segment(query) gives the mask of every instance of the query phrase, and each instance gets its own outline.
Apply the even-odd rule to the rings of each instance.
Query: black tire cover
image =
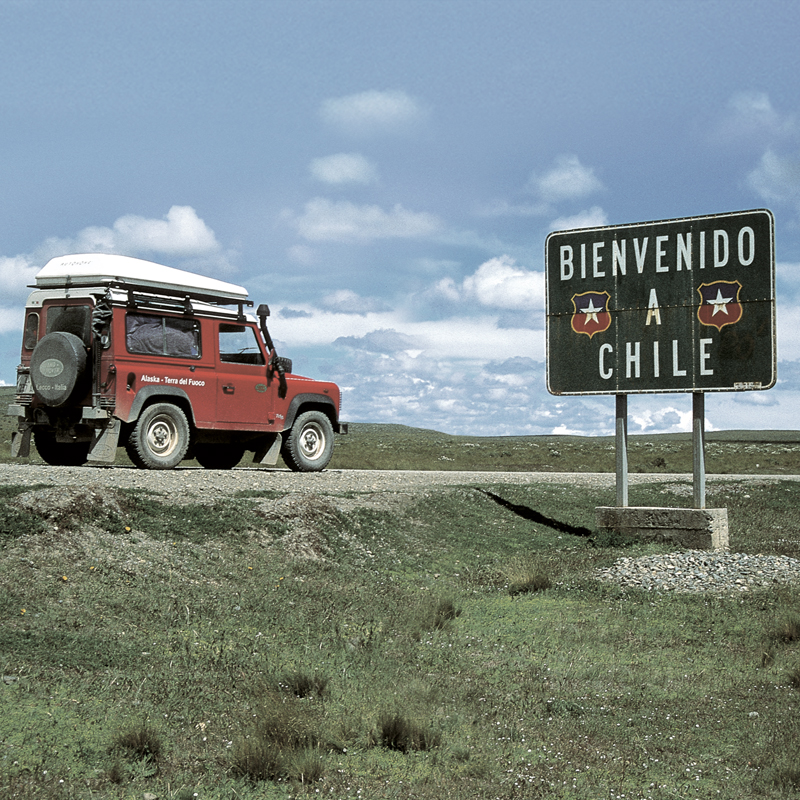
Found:
[[[36,346],[31,359],[31,378],[36,396],[44,404],[54,407],[59,407],[68,403],[77,388],[82,387],[87,363],[87,354],[82,340],[73,334],[64,332],[53,332],[42,338]]]

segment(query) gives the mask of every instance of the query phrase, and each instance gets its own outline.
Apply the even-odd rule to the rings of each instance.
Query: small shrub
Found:
[[[114,737],[112,743],[112,749],[122,749],[132,756],[142,759],[157,760],[162,753],[162,743],[157,731],[145,722],[141,722],[131,729],[118,732]]]
[[[381,745],[387,748],[404,753],[412,751],[426,751],[440,745],[440,738],[439,734],[423,728],[399,714],[384,714],[380,719],[378,725],[378,739]]]
[[[796,618],[788,618],[781,623],[770,633],[770,639],[778,643],[787,644],[800,640],[800,619]]]
[[[321,698],[325,695],[327,687],[328,681],[326,677],[314,674],[310,675],[307,673],[301,671],[286,674],[279,680],[279,687],[299,698],[306,698],[314,696]]]
[[[289,777],[305,786],[317,782],[323,778],[325,773],[323,762],[318,751],[311,749],[307,749],[294,754],[290,761]]]
[[[460,616],[461,612],[450,599],[440,599],[434,602],[432,620],[432,628],[435,630],[442,630],[453,620]]]
[[[234,775],[260,781],[275,780],[286,776],[287,770],[285,757],[282,749],[274,744],[261,738],[256,735],[238,740],[234,746],[231,757],[231,767]]]
[[[552,587],[552,580],[540,558],[525,558],[511,563],[503,572],[502,579],[507,586],[510,595],[514,596],[527,593],[543,591]]]
[[[794,669],[790,670],[787,674],[788,679],[791,686],[796,689],[800,689],[800,666],[796,666]]]
[[[442,598],[428,597],[409,608],[406,627],[412,639],[419,641],[425,633],[446,630],[452,621],[461,615],[461,611],[450,598]]]
[[[341,746],[330,741],[321,734],[318,723],[320,715],[313,707],[299,702],[297,696],[284,697],[267,691],[255,711],[255,721],[249,725],[249,732],[235,741],[231,756],[231,766],[234,774],[254,780],[267,780],[290,779],[306,783],[314,782],[322,777],[323,767],[318,754],[318,748],[341,750]]]
[[[107,771],[106,776],[108,781],[115,784],[119,784],[123,783],[125,775],[123,768],[119,760],[116,760]]]

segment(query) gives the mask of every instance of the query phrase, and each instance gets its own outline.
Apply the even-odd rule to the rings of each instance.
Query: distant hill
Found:
[[[331,469],[403,469],[484,471],[615,472],[615,437],[549,436],[463,436],[396,424],[368,423],[350,423],[350,435],[337,437]],[[800,431],[731,430],[708,432],[706,436],[706,470],[712,473],[800,474]],[[690,433],[632,435],[629,440],[629,468],[631,472],[692,472],[692,449]],[[10,460],[10,442],[16,419],[5,416],[6,407],[13,399],[14,387],[3,385],[0,389],[0,462]],[[119,449],[116,463],[129,464],[123,450]],[[39,462],[38,455],[30,459]]]

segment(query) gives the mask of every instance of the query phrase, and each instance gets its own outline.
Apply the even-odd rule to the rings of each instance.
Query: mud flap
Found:
[[[24,458],[29,457],[30,453],[31,433],[31,428],[26,428],[25,430],[12,432],[11,449],[11,456],[15,458],[18,457]]]
[[[266,444],[254,453],[253,463],[259,463],[268,466],[274,466],[277,462],[282,443],[282,435],[279,433],[273,433],[266,436]]]
[[[121,421],[113,417],[106,426],[101,428],[95,428],[93,432],[93,436],[88,455],[88,461],[109,463],[113,463],[115,459],[121,427]]]

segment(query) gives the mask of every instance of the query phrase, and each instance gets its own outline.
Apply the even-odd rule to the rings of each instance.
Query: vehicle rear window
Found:
[[[126,345],[129,353],[199,359],[201,354],[200,324],[196,320],[156,315],[148,315],[129,313],[126,316]]]
[[[37,344],[39,327],[39,314],[36,312],[28,312],[26,319],[23,343],[23,347],[28,350],[33,350]]]
[[[49,305],[46,311],[46,333],[61,332],[73,334],[82,340],[87,347],[91,345],[91,309],[89,305]]]

